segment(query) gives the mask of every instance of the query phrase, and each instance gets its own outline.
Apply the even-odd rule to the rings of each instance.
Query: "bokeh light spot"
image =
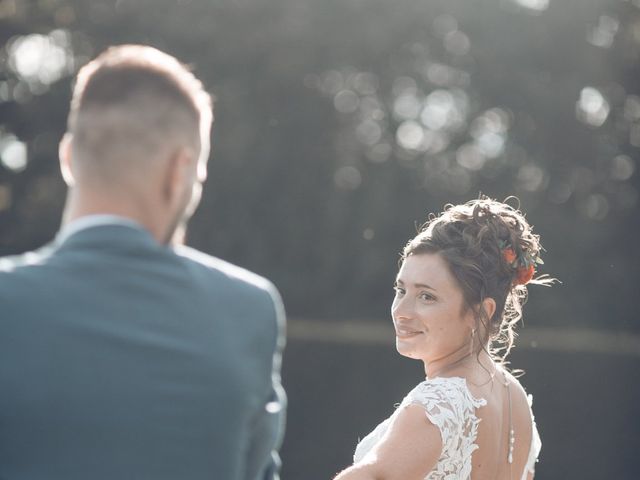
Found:
[[[6,135],[0,139],[0,161],[4,167],[15,173],[23,172],[27,165],[27,148],[25,144],[17,139],[14,135]]]
[[[445,90],[435,90],[428,95],[425,102],[425,106],[422,111],[420,116],[424,125],[433,130],[439,130],[448,126],[455,107],[451,93]]]
[[[375,234],[375,233],[374,229],[370,228],[366,228],[363,232],[363,238],[368,241],[372,240],[374,238]]]
[[[460,85],[465,87],[468,82],[468,74],[460,71],[447,65],[439,63],[431,63],[426,68],[425,74],[428,80],[432,83],[439,86]]]
[[[360,72],[355,75],[353,82],[354,87],[360,94],[365,95],[371,95],[375,94],[378,87],[378,79],[374,74],[366,72]]]
[[[382,129],[377,121],[371,120],[366,120],[361,122],[356,129],[356,136],[360,142],[366,145],[374,145],[379,142],[382,135]]]
[[[334,105],[337,110],[342,113],[352,113],[356,111],[358,107],[359,103],[359,98],[357,94],[350,90],[342,90],[336,94],[334,98]]]
[[[320,81],[320,88],[325,94],[329,94],[334,95],[343,89],[344,84],[344,80],[342,74],[336,70],[332,70],[325,73],[322,77]]]
[[[400,146],[408,150],[418,150],[421,148],[424,137],[424,131],[421,125],[414,121],[409,120],[402,123],[398,128],[396,135],[397,141]]]
[[[572,194],[572,189],[570,184],[565,182],[559,182],[552,185],[549,191],[549,197],[550,201],[556,204],[563,204],[568,201]]]
[[[640,97],[633,95],[628,95],[625,100],[624,107],[624,116],[626,120],[631,121],[635,121],[640,119]]]
[[[424,133],[423,146],[425,151],[432,154],[436,154],[442,152],[449,146],[450,142],[450,137],[446,134],[442,132],[435,132],[431,130],[425,130]]]
[[[596,220],[603,220],[607,215],[609,211],[609,203],[607,199],[604,195],[600,194],[590,194],[582,205],[582,211],[584,215],[591,219]]]
[[[458,30],[447,34],[444,40],[444,45],[446,50],[451,54],[460,56],[465,55],[469,52],[471,44],[468,36],[462,32]]]
[[[549,7],[549,0],[511,0],[516,4],[529,10],[533,12],[541,12],[545,10]]]
[[[413,93],[405,93],[398,96],[395,101],[393,107],[393,112],[395,117],[400,120],[415,119],[419,114],[421,107],[421,102]]]
[[[544,185],[546,177],[544,171],[538,166],[534,164],[527,164],[520,168],[517,175],[517,180],[520,187],[525,190],[533,192],[540,190]]]
[[[607,15],[603,15],[599,17],[598,24],[587,34],[587,41],[595,46],[603,48],[608,48],[612,46],[614,41],[615,36],[619,28],[620,22],[616,19]]]
[[[73,70],[73,53],[70,46],[70,38],[69,33],[63,30],[54,30],[48,35],[33,34],[19,37],[12,40],[8,46],[9,66],[20,78],[29,84],[30,88],[36,89],[40,86],[47,86],[55,82]],[[43,93],[39,90],[33,93]]]
[[[392,86],[392,92],[394,96],[398,96],[404,94],[411,94],[416,95],[417,91],[417,86],[416,82],[413,78],[405,76],[400,76],[395,79]]]
[[[628,156],[624,155],[620,155],[615,157],[612,161],[611,168],[611,177],[613,180],[617,180],[621,181],[628,180],[633,174],[635,170],[635,165],[633,160]]]
[[[368,117],[374,120],[382,120],[386,115],[383,106],[377,98],[373,96],[366,96],[362,98],[361,97],[359,106],[361,113],[363,117]]]
[[[360,185],[362,181],[362,177],[360,171],[356,168],[352,166],[343,166],[338,169],[335,173],[334,178],[334,182],[336,186],[340,189],[345,190],[356,190]]]
[[[486,158],[477,146],[472,144],[464,144],[456,151],[456,160],[459,165],[469,170],[476,171],[480,170],[485,164]]]
[[[579,99],[576,104],[576,114],[578,119],[584,123],[596,127],[601,126],[606,120],[609,114],[610,108],[608,101],[605,98],[600,91],[592,87],[584,87],[581,92]]]
[[[503,153],[505,145],[505,140],[502,135],[491,132],[485,132],[476,139],[478,147],[486,157],[495,158],[499,156]]]

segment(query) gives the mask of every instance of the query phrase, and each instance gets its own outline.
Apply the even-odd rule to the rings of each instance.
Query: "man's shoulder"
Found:
[[[27,267],[31,267],[45,263],[54,249],[52,245],[47,245],[37,250],[15,255],[0,257],[0,273],[11,273]]]
[[[282,349],[284,345],[285,312],[281,297],[277,289],[271,281],[257,274],[236,265],[186,246],[179,246],[174,248],[174,252],[182,262],[198,276],[201,276],[201,284],[210,287],[215,283],[217,295],[222,295],[228,300],[227,304],[246,311],[257,309],[262,312],[270,312],[269,316],[273,316],[274,322],[258,322],[264,326],[253,331],[259,335],[266,334],[275,326],[277,332],[274,338],[278,349]],[[261,316],[254,318],[265,318]]]
[[[267,279],[255,273],[216,257],[207,254],[187,246],[177,246],[174,250],[177,255],[187,264],[200,269],[208,271],[211,275],[227,281],[236,285],[240,288],[244,288],[250,290],[256,290],[265,291],[273,295],[276,291],[274,285]]]

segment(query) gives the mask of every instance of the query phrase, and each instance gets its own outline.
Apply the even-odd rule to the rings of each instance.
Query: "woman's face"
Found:
[[[392,316],[396,333],[396,346],[399,354],[427,362],[435,362],[448,356],[470,342],[474,319],[472,310],[464,308],[463,294],[446,263],[439,254],[412,254],[404,260],[396,279],[395,289],[396,293],[392,307]]]

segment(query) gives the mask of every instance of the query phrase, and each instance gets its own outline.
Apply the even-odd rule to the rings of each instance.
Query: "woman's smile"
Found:
[[[395,325],[395,327],[396,337],[404,339],[407,338],[411,338],[421,334],[425,332],[419,330],[413,329],[410,327]]]

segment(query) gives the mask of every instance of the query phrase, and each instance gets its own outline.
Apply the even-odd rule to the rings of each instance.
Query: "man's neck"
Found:
[[[165,242],[166,236],[166,227],[159,215],[150,208],[141,204],[140,202],[129,201],[126,197],[116,198],[107,198],[94,195],[81,195],[70,190],[62,220],[63,227],[70,223],[85,217],[94,216],[112,216],[130,220],[140,225],[151,233],[156,240],[160,243]]]

